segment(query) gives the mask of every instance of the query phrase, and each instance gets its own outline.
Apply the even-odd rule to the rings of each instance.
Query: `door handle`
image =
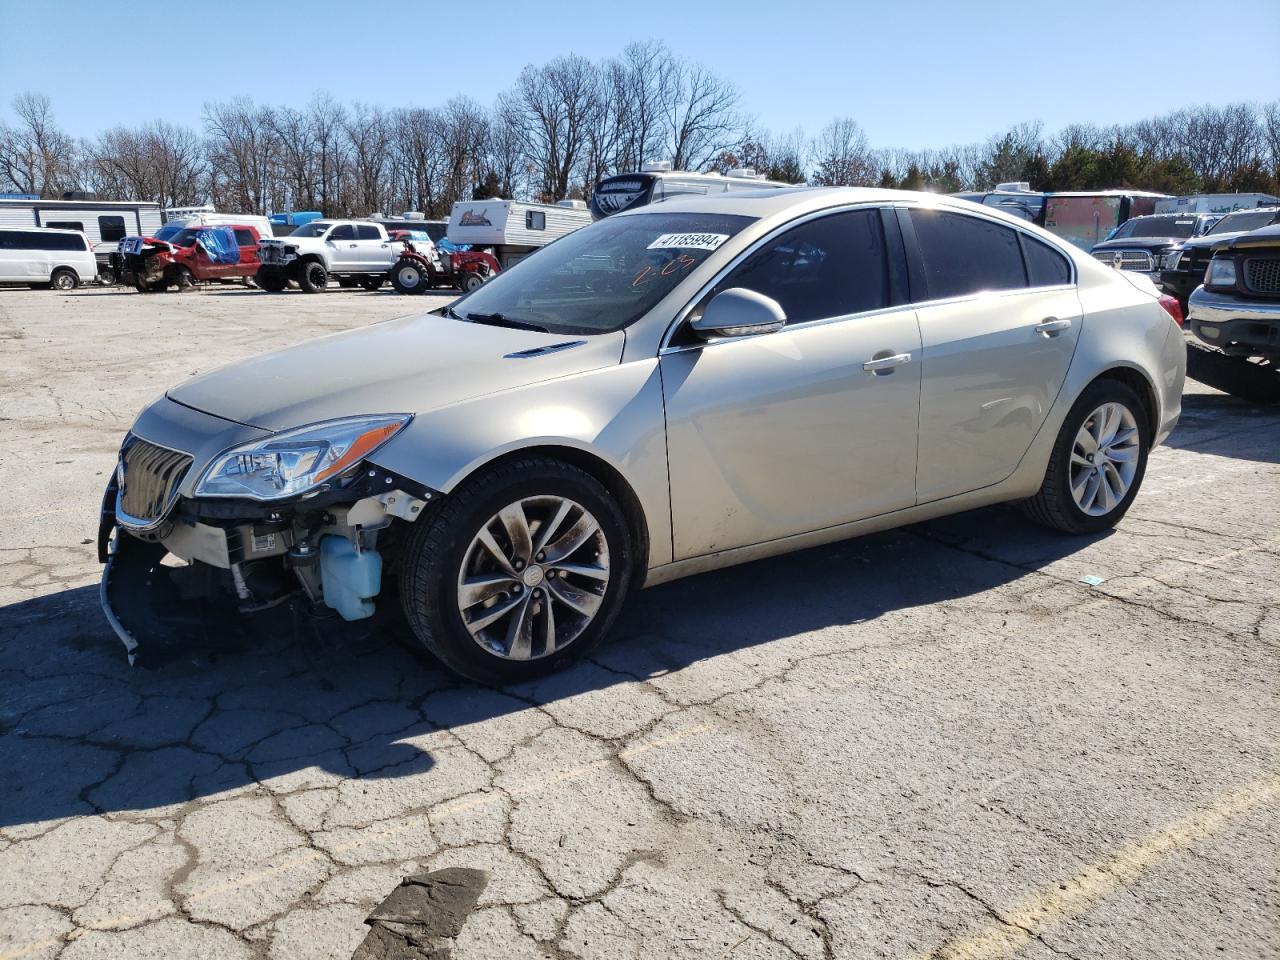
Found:
[[[897,355],[877,356],[863,363],[863,369],[874,374],[881,375],[892,373],[895,367],[911,362],[911,353],[902,353]]]
[[[352,243],[348,246],[352,249],[358,248],[356,243]]]
[[[1035,331],[1047,337],[1053,336],[1070,328],[1073,322],[1070,319],[1047,318],[1035,326]]]

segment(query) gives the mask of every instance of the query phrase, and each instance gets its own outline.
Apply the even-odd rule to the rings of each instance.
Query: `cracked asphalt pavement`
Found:
[[[588,662],[538,683],[492,691],[456,681],[400,637],[371,633],[340,648],[301,647],[286,635],[255,649],[134,672],[97,608],[96,508],[120,439],[138,409],[170,384],[229,360],[440,302],[338,290],[314,297],[218,288],[190,294],[0,292],[0,578],[0,958],[349,959],[368,931],[362,921],[405,875],[451,867],[485,870],[489,882],[450,948],[453,958],[1033,958],[1280,957],[1280,417],[1189,382],[1183,424],[1151,459],[1144,487],[1127,519],[1110,535],[1075,540],[1043,532],[1007,509],[986,510],[690,579],[635,595],[613,636]]]

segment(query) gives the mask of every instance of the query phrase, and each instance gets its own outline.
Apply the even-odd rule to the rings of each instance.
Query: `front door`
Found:
[[[351,271],[357,272],[362,269],[359,248],[354,225],[350,224],[340,224],[332,229],[327,238],[330,249],[330,259],[332,272],[341,273]]]
[[[920,370],[920,336],[914,310],[895,295],[880,211],[864,208],[827,215],[792,228],[751,255],[708,295],[737,286],[777,299],[788,317],[787,327],[775,333],[703,343],[681,330],[660,359],[666,410],[675,557],[682,559],[812,531],[914,505]]]
[[[922,338],[922,374],[917,492],[921,503],[990,486],[1011,475],[1039,430],[1064,381],[1079,335],[1082,311],[1066,257],[1030,235],[987,219],[951,212],[915,209],[910,214],[921,269],[913,284]]]

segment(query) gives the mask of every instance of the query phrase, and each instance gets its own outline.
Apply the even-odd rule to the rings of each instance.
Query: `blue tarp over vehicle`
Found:
[[[213,227],[200,231],[197,242],[207,254],[214,264],[233,265],[238,263],[240,257],[239,248],[232,227]]]

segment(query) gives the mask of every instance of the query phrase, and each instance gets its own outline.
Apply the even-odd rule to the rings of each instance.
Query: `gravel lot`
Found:
[[[302,649],[286,638],[266,649],[133,672],[97,608],[96,507],[119,442],[138,408],[175,382],[235,358],[439,303],[365,291],[271,296],[230,286],[186,295],[0,290],[0,489],[14,493],[0,523],[0,958],[349,958],[365,933],[363,919],[405,873],[454,865],[488,870],[489,882],[451,951],[454,958],[1052,958],[1278,957],[1280,946],[1280,417],[1190,383],[1181,427],[1152,458],[1142,494],[1118,531],[1089,541],[1050,536],[1003,508],[978,512],[679,582],[635,595],[614,637],[592,660],[542,683],[494,692],[459,683],[397,640],[375,637],[347,649]]]

